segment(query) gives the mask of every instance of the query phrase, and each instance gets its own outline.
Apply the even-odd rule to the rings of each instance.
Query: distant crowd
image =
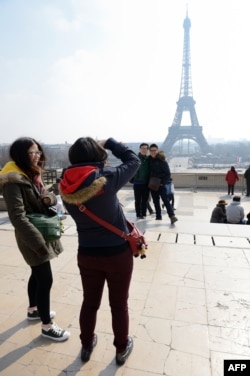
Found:
[[[237,195],[234,195],[234,191],[235,185],[239,178],[238,174],[234,166],[231,166],[230,170],[228,170],[225,179],[227,183],[228,193],[229,196],[233,196],[232,201],[229,205],[225,200],[219,200],[216,206],[213,210],[211,216],[210,223],[218,223],[241,224],[250,224],[250,212],[245,216],[244,208],[241,204],[241,197]],[[244,177],[246,181],[246,196],[249,197],[250,195],[250,165],[244,173]]]

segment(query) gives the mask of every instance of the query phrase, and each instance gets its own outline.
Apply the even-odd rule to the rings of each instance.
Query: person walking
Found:
[[[135,175],[140,165],[140,159],[131,149],[111,138],[97,142],[90,137],[81,137],[75,141],[69,150],[69,160],[71,164],[64,172],[60,184],[61,194],[65,207],[76,223],[78,235],[78,252],[77,257],[83,291],[83,300],[79,320],[80,324],[81,358],[83,362],[87,362],[90,358],[92,352],[97,343],[97,336],[95,332],[97,313],[101,303],[104,285],[106,280],[109,291],[109,302],[111,310],[114,339],[113,344],[116,349],[116,365],[123,365],[133,349],[133,339],[128,334],[129,328],[128,300],[130,283],[133,269],[133,256],[127,241],[89,218],[84,212],[80,210],[79,205],[84,204],[93,213],[108,222],[121,229],[121,232],[128,233],[125,217],[116,193]],[[110,150],[115,157],[121,159],[121,164],[116,167],[111,167],[106,163],[108,156],[106,149]]]
[[[245,215],[244,212],[244,208],[240,205],[241,197],[239,196],[234,196],[232,201],[228,206],[226,209],[227,223],[234,224],[245,224],[245,220],[244,219]]]
[[[142,219],[146,218],[147,207],[149,198],[149,190],[148,186],[149,172],[149,162],[147,154],[150,146],[146,143],[141,143],[138,155],[141,163],[139,168],[132,180],[134,193],[136,215],[137,219]]]
[[[162,220],[161,208],[160,203],[160,198],[161,198],[166,208],[169,217],[172,225],[178,220],[174,213],[172,206],[169,201],[167,194],[166,184],[169,180],[171,175],[168,163],[167,163],[165,155],[163,152],[159,152],[157,144],[150,144],[149,168],[150,172],[150,177],[159,179],[159,186],[155,190],[151,188],[151,193],[153,201],[155,208],[156,216],[156,220]]]
[[[244,177],[246,181],[246,196],[249,197],[250,195],[250,164],[249,166],[246,170],[244,174]]]
[[[0,184],[6,204],[10,220],[15,230],[15,234],[17,245],[24,259],[31,269],[31,274],[28,283],[28,292],[29,306],[27,312],[27,320],[41,320],[41,335],[58,342],[67,340],[71,336],[69,332],[58,327],[53,320],[55,312],[50,310],[50,292],[53,280],[50,260],[59,255],[63,250],[60,240],[50,242],[46,242],[40,232],[29,220],[27,214],[36,213],[54,214],[52,208],[56,203],[56,198],[54,194],[46,191],[42,180],[42,175],[45,163],[45,154],[40,144],[32,138],[26,137],[22,137],[13,142],[10,148],[9,152],[11,160],[3,168],[0,172]]]
[[[226,175],[225,180],[227,181],[228,187],[228,195],[234,195],[234,187],[237,180],[238,182],[239,178],[237,171],[236,171],[234,166],[231,166],[230,170],[228,170]]]
[[[211,216],[210,223],[225,223],[227,222],[226,209],[227,202],[224,200],[219,200],[216,206],[213,210]]]

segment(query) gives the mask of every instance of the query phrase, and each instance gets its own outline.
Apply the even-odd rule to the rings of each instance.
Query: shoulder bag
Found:
[[[30,214],[26,214],[26,216],[33,225],[40,231],[44,238],[47,242],[58,240],[61,236],[61,223],[60,219],[58,215],[50,216],[46,214],[40,213],[32,213]]]
[[[149,189],[154,191],[158,191],[158,190],[160,187],[161,183],[161,179],[157,177],[150,177],[149,181],[148,186]]]
[[[140,256],[141,259],[146,258],[146,250],[148,246],[146,242],[146,240],[144,236],[140,231],[135,224],[131,222],[126,219],[126,223],[129,230],[129,231],[128,235],[121,230],[104,220],[97,216],[88,209],[87,209],[85,205],[79,205],[78,207],[81,212],[83,212],[90,217],[90,218],[98,223],[104,227],[108,229],[129,242],[129,245],[132,253],[134,257],[136,257]]]

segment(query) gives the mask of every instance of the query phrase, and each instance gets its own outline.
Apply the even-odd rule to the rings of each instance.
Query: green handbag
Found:
[[[61,223],[60,219],[58,215],[50,216],[45,214],[39,213],[31,213],[33,214],[28,214],[26,215],[29,220],[41,233],[46,241],[53,241],[58,240],[61,236]]]

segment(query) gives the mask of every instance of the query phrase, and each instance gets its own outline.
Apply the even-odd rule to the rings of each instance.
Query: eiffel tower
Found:
[[[205,154],[209,152],[209,146],[202,132],[202,128],[199,124],[195,109],[195,102],[193,98],[191,74],[190,51],[190,38],[189,33],[191,25],[191,22],[188,16],[187,12],[183,23],[184,33],[184,43],[183,54],[182,71],[181,84],[179,98],[177,102],[177,107],[172,125],[168,129],[168,134],[160,148],[169,154],[174,144],[178,141],[186,139],[195,141],[199,145],[201,153]],[[183,114],[185,112],[189,112],[191,125],[181,125]],[[180,154],[183,154],[180,149],[179,148]]]

